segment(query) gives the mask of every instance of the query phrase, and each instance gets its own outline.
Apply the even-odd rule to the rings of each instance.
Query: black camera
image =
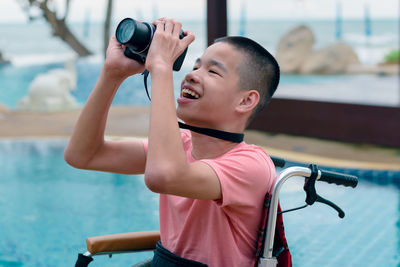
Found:
[[[142,63],[145,64],[146,58],[156,27],[152,24],[145,22],[139,22],[130,18],[126,18],[121,21],[117,27],[116,32],[116,38],[118,42],[126,46],[126,49],[124,53],[127,57]],[[173,70],[179,71],[182,65],[187,51],[187,47],[182,54],[177,58],[173,65]],[[184,36],[182,29],[179,38],[182,39]]]

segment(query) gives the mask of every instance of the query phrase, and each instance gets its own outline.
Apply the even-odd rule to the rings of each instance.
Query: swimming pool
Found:
[[[398,266],[400,262],[400,222],[399,187],[394,183],[387,183],[396,179],[400,179],[399,172],[382,171],[340,170],[358,175],[359,183],[355,189],[323,183],[317,183],[317,193],[330,200],[343,209],[346,215],[343,220],[339,218],[336,211],[325,205],[318,203],[302,210],[284,214],[285,229],[289,245],[293,256],[294,266]],[[305,193],[297,190],[302,187],[302,181],[291,180],[287,183],[281,194],[281,202],[283,209],[304,204]],[[377,183],[378,177],[384,175],[381,183]]]
[[[0,143],[0,215],[0,266],[73,266],[78,252],[85,251],[85,238],[89,236],[123,232],[158,229],[158,200],[156,195],[147,190],[141,176],[131,176],[76,170],[66,164],[63,159],[63,151],[66,144],[66,140],[50,140],[46,141],[28,140],[21,141],[3,140]],[[107,266],[103,261],[107,262],[111,266],[130,266],[133,260],[123,256],[109,261],[107,257],[103,257],[96,261],[98,266]]]
[[[63,159],[63,151],[67,141],[61,139],[39,140],[22,140],[2,139],[0,145],[0,266],[73,266],[78,252],[85,252],[85,238],[90,236],[115,233],[158,229],[158,197],[145,188],[142,176],[131,176],[76,170],[66,164]],[[319,193],[339,205],[346,213],[345,219],[339,219],[334,210],[317,203],[305,210],[284,214],[285,227],[295,266],[397,266],[400,260],[400,220],[399,189],[391,183],[380,185],[362,179],[356,189],[340,187],[326,184],[318,185]],[[303,204],[304,194],[300,189],[302,185],[295,179],[284,186],[281,196],[283,209]],[[148,257],[151,253],[113,256],[112,260],[105,256],[99,257],[89,266],[129,266],[140,259]]]

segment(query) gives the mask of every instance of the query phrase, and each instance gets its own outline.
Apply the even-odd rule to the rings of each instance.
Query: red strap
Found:
[[[278,213],[276,223],[274,243],[274,250],[277,248],[283,248],[283,250],[277,257],[278,263],[278,267],[291,267],[292,265],[291,256],[285,235],[284,229],[283,218],[282,214],[278,214],[281,210],[280,204],[278,202]],[[262,256],[264,248],[264,243],[266,235],[266,227],[268,219],[268,214],[271,200],[271,196],[268,192],[265,197],[264,203],[262,220],[260,224],[258,240],[257,245],[256,255],[257,259]]]

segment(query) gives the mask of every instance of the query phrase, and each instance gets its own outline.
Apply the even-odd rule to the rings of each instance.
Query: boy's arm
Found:
[[[146,68],[151,72],[152,98],[150,118],[149,141],[145,174],[145,181],[148,187],[153,191],[165,194],[170,194],[192,198],[203,199],[217,199],[221,198],[221,187],[217,176],[213,170],[203,162],[188,163],[186,158],[177,121],[175,102],[173,91],[173,83],[172,66],[174,61],[194,39],[194,35],[190,32],[186,32],[186,36],[181,40],[179,40],[180,24],[170,20],[166,20],[164,31],[164,21],[156,21],[157,28],[146,61]]]
[[[145,154],[142,142],[138,140],[134,141],[104,141],[104,134],[108,112],[116,92],[121,83],[129,76],[144,71],[144,66],[130,59],[126,58],[123,54],[123,48],[116,40],[114,36],[110,40],[109,46],[107,50],[106,61],[102,69],[98,80],[81,113],[64,154],[65,160],[71,165],[78,168],[130,174],[143,173],[145,164]]]

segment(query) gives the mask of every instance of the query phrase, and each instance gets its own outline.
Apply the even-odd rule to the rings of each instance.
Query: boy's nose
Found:
[[[200,79],[200,78],[196,72],[196,70],[192,70],[192,71],[188,73],[185,77],[185,80],[192,83],[199,83]]]

